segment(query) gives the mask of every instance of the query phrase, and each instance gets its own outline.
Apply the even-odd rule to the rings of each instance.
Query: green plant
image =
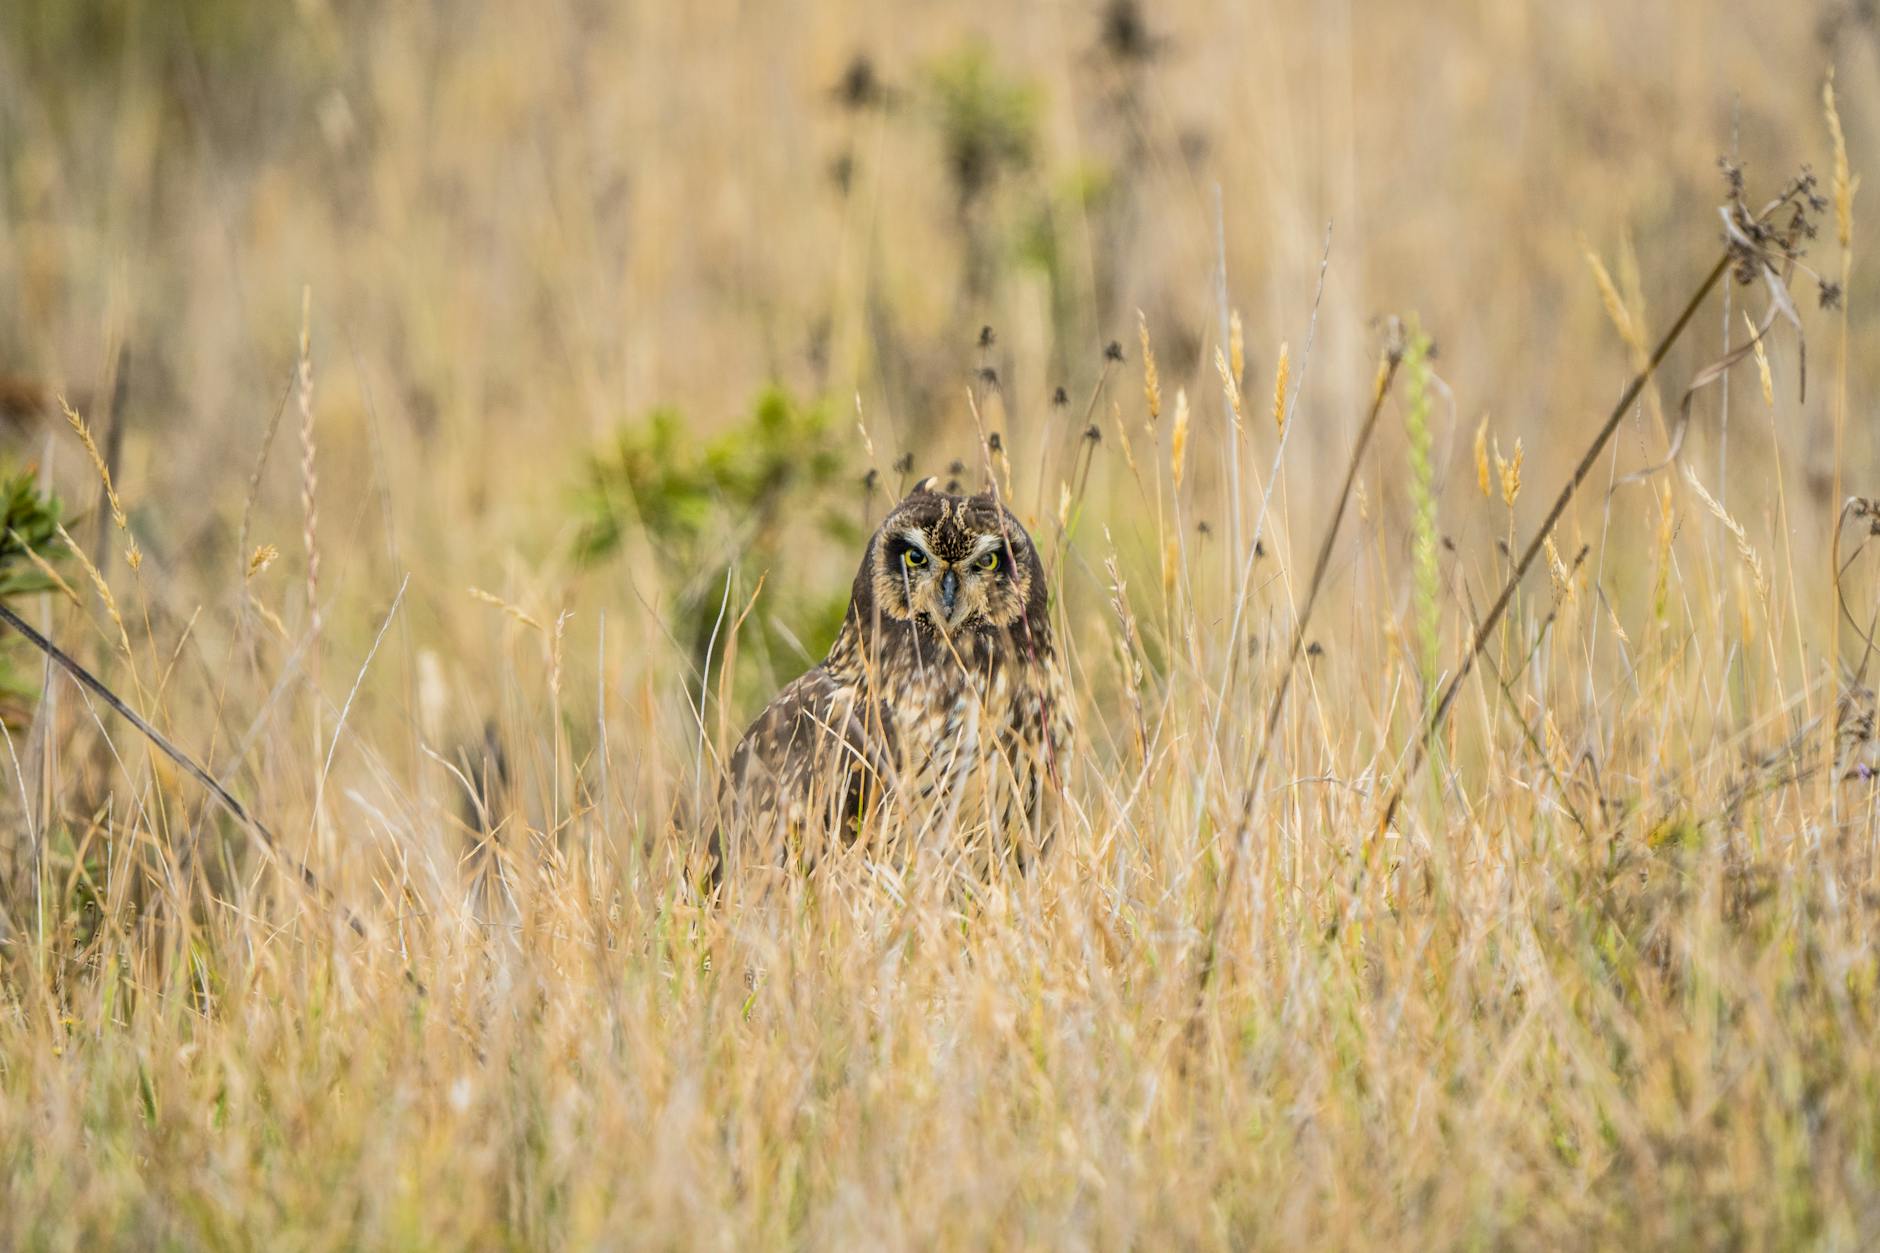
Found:
[[[0,498],[4,503],[4,519],[0,526],[0,603],[60,587],[52,564],[62,555],[56,547],[62,509],[57,498],[41,491],[35,471],[29,468],[0,473]],[[11,726],[23,725],[42,685],[35,664],[38,654],[9,633],[0,644],[0,717]]]
[[[1029,84],[1008,77],[997,67],[984,43],[972,42],[933,62],[928,71],[928,83],[949,173],[962,211],[992,188],[1003,174],[1024,170],[1032,164],[1037,147],[1038,92]]]
[[[727,573],[735,566],[752,580],[775,566],[791,540],[809,534],[853,547],[863,535],[857,522],[829,502],[830,490],[842,479],[845,461],[829,411],[823,404],[803,404],[781,387],[762,390],[744,419],[705,440],[694,439],[678,409],[661,408],[622,430],[609,447],[588,457],[585,486],[576,505],[582,524],[576,540],[577,558],[589,564],[614,556],[637,530],[680,589],[675,625],[702,671],[712,658],[713,637],[726,607]],[[814,655],[833,639],[846,603],[846,584],[835,593],[793,581],[768,591],[764,622],[774,622]]]
[[[49,547],[58,536],[61,517],[61,502],[38,487],[36,472],[29,468],[0,475],[0,500],[4,500],[4,520],[0,527],[0,600],[51,590],[60,585],[51,573]]]

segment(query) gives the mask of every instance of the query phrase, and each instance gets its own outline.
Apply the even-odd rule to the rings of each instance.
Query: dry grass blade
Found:
[[[294,871],[301,884],[322,900],[328,897],[317,876],[304,864],[284,854],[275,835],[201,765],[148,722],[97,677],[28,624],[9,607],[0,602],[0,621],[11,627],[51,661],[107,705],[202,786],[249,832],[257,847],[270,860]],[[369,934],[359,916],[341,906],[349,928],[363,939]]]

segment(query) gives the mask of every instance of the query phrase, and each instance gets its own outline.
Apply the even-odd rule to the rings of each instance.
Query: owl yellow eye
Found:
[[[996,549],[983,554],[975,563],[979,569],[985,571],[995,570],[999,564],[999,555]]]
[[[926,553],[918,548],[909,546],[903,553],[903,563],[910,568],[920,568],[927,565],[929,559]]]

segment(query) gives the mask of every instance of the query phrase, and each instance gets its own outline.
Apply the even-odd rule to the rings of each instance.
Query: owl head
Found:
[[[974,632],[1032,632],[1045,630],[1047,586],[1034,543],[1016,518],[988,494],[968,496],[943,492],[936,478],[922,480],[888,515],[871,540],[854,584],[854,608],[865,621],[874,616],[949,637]]]

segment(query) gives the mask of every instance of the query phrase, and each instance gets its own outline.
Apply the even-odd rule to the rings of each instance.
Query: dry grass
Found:
[[[93,693],[16,652],[34,688],[0,749],[0,1247],[1176,1246],[1871,1247],[1880,1241],[1880,878],[1871,712],[1874,554],[1862,551],[1880,485],[1865,401],[1880,383],[1880,319],[1854,187],[1874,160],[1875,34],[1861,8],[1702,4],[1149,5],[1147,31],[1076,5],[548,6],[379,6],[312,0],[263,23],[220,1],[104,4],[97,29],[29,0],[0,11],[0,366],[8,450],[62,492],[88,603],[46,595],[13,603],[266,823],[280,857]],[[733,880],[717,904],[697,898],[698,815],[744,718],[815,649],[816,608],[847,586],[863,529],[900,484],[990,466],[1051,559],[1081,732],[1054,851],[1034,873],[961,884],[936,856]],[[687,440],[729,430],[768,383],[827,404],[844,460],[836,489],[777,486],[749,516],[722,498],[666,523],[636,500],[606,560],[578,561],[584,458],[667,403]],[[1826,172],[1815,267],[1843,299],[1823,314],[1805,268],[1789,285],[1817,373],[1802,394],[1800,340],[1765,285],[1711,297],[1544,538],[1538,527],[1629,378],[1718,255],[1719,152],[1745,167],[1752,203],[1807,160]],[[1679,470],[1628,483],[1672,446],[1684,385],[1736,350],[1738,387],[1695,392]],[[1427,332],[1412,438],[1389,314]],[[1482,661],[1431,716],[1478,634]]]

